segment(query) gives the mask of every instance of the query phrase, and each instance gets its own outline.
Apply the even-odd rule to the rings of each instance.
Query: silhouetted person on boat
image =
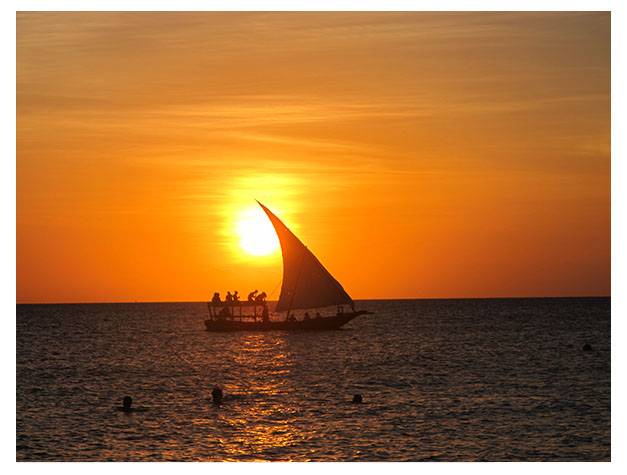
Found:
[[[321,319],[322,317],[320,313],[318,312],[317,311],[315,318],[317,319]]]
[[[265,298],[266,300],[267,294],[264,292],[262,292],[262,293],[256,296],[255,299],[255,303],[259,303],[261,304],[265,303]]]
[[[220,295],[218,292],[214,292],[214,295],[211,301],[211,305],[213,308],[213,315],[219,319],[221,319],[222,315],[222,311],[218,312],[218,307],[219,309],[222,305],[222,301],[221,303]]]
[[[267,306],[264,305],[264,306],[262,314],[262,321],[265,322],[269,322],[269,314]]]
[[[227,291],[227,294],[225,298],[225,302],[227,306],[228,307],[225,307],[228,311],[227,317],[232,317],[232,313],[230,309],[231,309],[233,302],[233,297],[230,292],[231,291]]]
[[[256,288],[253,292],[249,293],[248,297],[248,301],[251,302],[255,302],[255,301],[257,294],[258,290]]]
[[[223,398],[223,394],[221,389],[217,387],[212,390],[212,401],[215,406],[220,405]]]
[[[237,290],[235,290],[233,294],[233,302],[235,303],[239,303],[240,298]]]
[[[218,318],[219,320],[223,320],[227,319],[231,317],[231,313],[228,307],[223,307],[220,312],[219,311]]]
[[[303,320],[306,321],[310,320],[311,318],[308,312],[306,312],[305,311]]]

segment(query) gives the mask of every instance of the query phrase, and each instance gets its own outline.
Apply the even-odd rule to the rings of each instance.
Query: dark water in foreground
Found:
[[[317,333],[206,333],[202,321],[207,311],[203,303],[44,305],[17,305],[17,460],[44,461],[221,461],[225,460],[402,461],[545,461],[610,460],[610,298],[583,299],[404,300],[359,302],[357,306],[377,312],[352,321],[341,331]],[[128,415],[114,410],[126,394],[147,411]],[[213,385],[220,385],[225,393],[225,404],[217,409],[210,402]],[[355,393],[363,394],[364,404],[355,406],[349,402]],[[592,344],[593,352],[582,352],[584,343]]]

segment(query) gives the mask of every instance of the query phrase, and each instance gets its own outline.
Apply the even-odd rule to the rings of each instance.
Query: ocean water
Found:
[[[209,333],[204,330],[205,303],[17,305],[17,332],[16,457],[18,461],[587,461],[610,461],[610,298],[563,299],[507,299],[359,301],[356,306],[376,312],[353,320],[342,330],[317,333]],[[126,414],[115,409],[128,394],[141,412]],[[211,390],[220,386],[226,396],[221,407],[211,405]],[[353,394],[362,394],[364,404],[350,404]],[[581,350],[587,342],[593,351]]]

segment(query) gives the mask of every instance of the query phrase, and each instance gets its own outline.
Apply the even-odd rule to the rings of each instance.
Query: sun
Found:
[[[263,256],[271,254],[279,248],[279,242],[273,227],[261,209],[242,213],[242,219],[236,223],[236,228],[240,238],[239,243],[240,247],[247,253],[254,256]]]

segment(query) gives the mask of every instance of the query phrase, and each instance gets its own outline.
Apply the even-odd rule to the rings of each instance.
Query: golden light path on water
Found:
[[[290,375],[293,362],[287,341],[280,335],[249,334],[240,336],[234,343],[237,348],[234,358],[235,364],[241,367],[255,367],[265,376],[243,385],[245,394],[263,394],[270,400],[258,401],[247,408],[246,415],[227,417],[222,421],[238,431],[229,442],[225,440],[222,445],[229,453],[226,460],[236,461],[245,455],[248,460],[264,460],[263,453],[282,451],[308,435],[285,418],[286,410],[275,403],[282,398],[293,396],[294,391],[290,389]]]

